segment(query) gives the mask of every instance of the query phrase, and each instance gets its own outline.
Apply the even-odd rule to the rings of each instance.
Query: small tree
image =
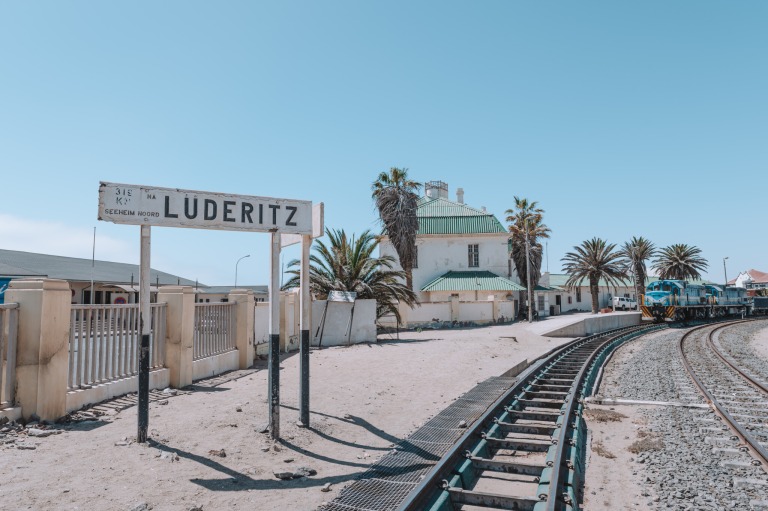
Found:
[[[314,253],[310,255],[310,291],[320,299],[326,299],[330,291],[347,291],[356,292],[359,299],[376,299],[376,319],[392,313],[400,324],[401,318],[397,306],[400,301],[412,307],[416,302],[416,294],[403,284],[404,272],[392,269],[395,262],[392,256],[374,257],[373,254],[379,243],[374,235],[366,230],[358,239],[353,235],[349,238],[343,230],[326,229],[329,246],[319,239],[314,242]],[[291,277],[283,287],[287,289],[299,286],[300,276],[300,260],[291,260],[288,266]]]
[[[707,269],[708,265],[707,260],[700,256],[701,252],[699,248],[685,244],[673,244],[660,250],[653,264],[652,268],[657,271],[660,279],[673,279],[677,280],[698,279],[702,277],[700,272]]]
[[[405,278],[408,289],[413,290],[412,271],[416,258],[416,237],[419,227],[417,214],[418,200],[417,192],[421,185],[407,177],[407,169],[392,167],[389,172],[381,172],[376,180],[372,185],[372,195],[386,234],[389,238],[398,255],[399,262],[405,273]]]
[[[596,237],[591,240],[582,242],[581,246],[575,246],[573,252],[569,252],[562,258],[564,270],[570,275],[564,286],[573,289],[577,287],[585,280],[589,282],[590,292],[592,296],[592,313],[597,313],[599,306],[598,302],[599,284],[601,279],[618,288],[621,281],[628,278],[626,272],[621,263],[621,255],[615,251],[615,245]]]
[[[622,257],[626,272],[632,277],[634,284],[636,296],[638,300],[644,292],[647,278],[647,272],[646,261],[650,260],[656,253],[656,246],[650,241],[642,237],[633,237],[629,242],[625,242],[619,252],[620,256]]]
[[[510,255],[521,283],[528,289],[526,294],[530,297],[541,277],[541,265],[543,257],[543,251],[540,239],[549,238],[550,229],[543,222],[543,209],[539,208],[536,201],[529,202],[527,198],[514,197],[515,207],[506,211],[508,228],[510,234],[509,243]],[[534,304],[528,303],[529,316]],[[528,281],[528,266],[530,266],[530,287]]]

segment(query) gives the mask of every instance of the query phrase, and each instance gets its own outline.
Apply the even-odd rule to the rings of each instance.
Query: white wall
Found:
[[[433,324],[437,318],[441,323],[450,322],[454,319],[458,321],[465,321],[479,323],[490,323],[503,316],[507,320],[515,318],[518,307],[517,301],[460,301],[456,300],[453,304],[449,301],[439,302],[425,302],[412,309],[402,304],[399,308],[403,322],[403,326],[410,328]],[[383,326],[392,328],[397,327],[394,316],[387,316],[378,321]],[[457,314],[456,318],[452,318],[452,306],[456,306]],[[494,315],[494,307],[497,308]]]
[[[339,302],[331,302],[328,307],[322,332],[322,346],[326,347],[368,342],[376,342],[376,300],[356,300],[353,317],[351,303]],[[299,341],[298,300],[294,301],[294,296],[284,296],[281,301],[283,308],[281,316],[281,350],[297,350]],[[269,303],[257,303],[255,308],[254,337],[257,348],[257,354],[264,354],[268,351],[269,327]],[[310,343],[317,347],[320,337],[318,330],[322,324],[326,301],[312,301],[312,327],[310,331]],[[352,317],[351,330],[349,325],[350,317]]]
[[[459,321],[467,321],[483,323],[493,321],[493,312],[494,302],[461,302],[459,309]]]
[[[451,321],[451,306],[450,302],[446,302],[430,303],[426,302],[412,309],[405,308],[408,319],[408,324],[422,324],[433,323],[433,319],[437,319],[442,322],[447,322]]]

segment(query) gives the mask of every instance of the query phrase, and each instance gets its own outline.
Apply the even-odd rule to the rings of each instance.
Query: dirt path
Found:
[[[0,509],[133,510],[149,509],[189,511],[199,509],[311,510],[334,497],[344,484],[358,475],[389,448],[478,382],[499,375],[522,360],[537,356],[568,339],[544,339],[520,324],[464,330],[401,332],[401,340],[380,340],[379,344],[326,349],[311,352],[312,401],[311,430],[296,427],[300,357],[289,355],[281,362],[281,443],[272,446],[267,435],[257,432],[267,421],[267,372],[263,367],[217,387],[202,387],[150,404],[151,446],[132,443],[136,433],[136,407],[102,416],[98,420],[67,425],[63,433],[38,439],[11,432],[0,433],[0,456]],[[275,477],[274,471],[295,471],[303,466],[318,473],[313,476],[284,481]],[[329,493],[320,490],[328,483],[332,483]]]

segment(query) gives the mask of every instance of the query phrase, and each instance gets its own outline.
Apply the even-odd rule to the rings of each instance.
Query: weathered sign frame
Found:
[[[271,438],[280,439],[279,356],[280,266],[279,262],[281,247],[301,241],[302,245],[300,281],[301,301],[301,359],[300,424],[309,427],[309,340],[310,318],[309,273],[309,250],[312,238],[322,236],[324,227],[324,209],[322,203],[314,206],[308,201],[220,193],[105,182],[100,182],[98,220],[121,224],[141,226],[140,287],[139,291],[141,338],[139,353],[138,431],[137,442],[147,442],[149,394],[150,298],[150,266],[151,226],[157,226],[271,233],[271,243],[269,300],[269,425]],[[283,235],[287,238],[285,244],[280,240]]]

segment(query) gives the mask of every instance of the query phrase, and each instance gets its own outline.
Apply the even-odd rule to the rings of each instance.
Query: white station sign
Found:
[[[306,201],[219,193],[101,182],[99,190],[99,219],[119,224],[146,225],[240,231],[293,233],[309,235],[313,233],[313,214],[311,201]]]

